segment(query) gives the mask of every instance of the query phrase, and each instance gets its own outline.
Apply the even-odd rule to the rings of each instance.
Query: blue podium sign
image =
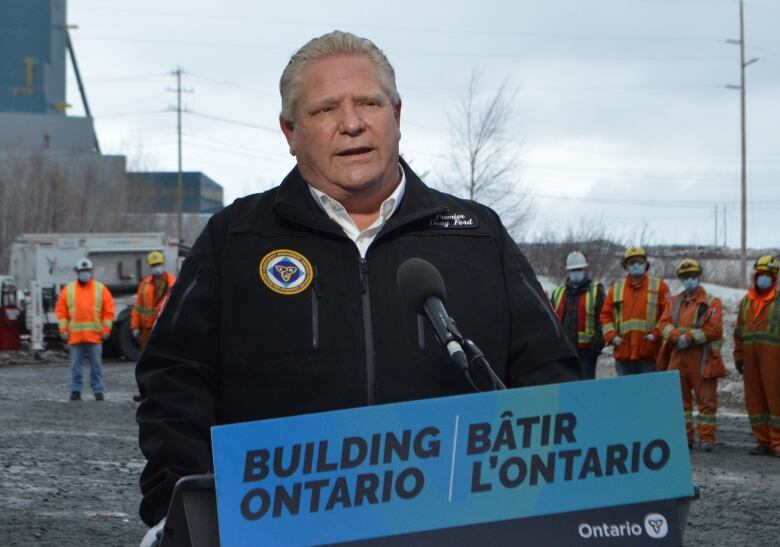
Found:
[[[488,524],[499,529],[503,522],[548,516],[576,512],[598,516],[598,508],[637,505],[692,496],[693,488],[677,372],[669,372],[406,402],[214,427],[212,435],[220,539],[223,547],[250,545],[305,545],[350,542]],[[666,525],[650,510],[648,523],[587,521],[576,530],[581,538],[621,533],[634,544]]]

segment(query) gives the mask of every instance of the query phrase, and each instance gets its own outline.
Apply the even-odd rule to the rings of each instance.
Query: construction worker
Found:
[[[644,373],[655,371],[657,357],[660,347],[660,333],[655,326],[662,313],[665,305],[671,296],[667,284],[661,279],[648,275],[649,264],[645,250],[639,246],[626,248],[621,264],[628,273],[624,279],[613,283],[608,292],[601,314],[602,329],[606,343],[613,346],[616,370],[618,375],[626,375]]]
[[[577,350],[583,379],[594,379],[598,357],[604,345],[604,340],[599,316],[604,302],[604,289],[601,283],[594,283],[589,274],[587,258],[581,251],[573,251],[566,256],[565,267],[568,273],[565,284],[553,290],[551,300],[555,310],[567,336]]]
[[[81,400],[82,380],[82,363],[85,357],[90,361],[90,382],[96,401],[104,401],[104,387],[102,381],[102,342],[110,336],[115,313],[114,301],[110,292],[103,284],[93,279],[93,264],[88,258],[82,258],[77,261],[75,268],[77,280],[64,286],[60,292],[55,311],[58,320],[60,336],[69,346],[71,372],[70,401]]]
[[[176,280],[175,276],[166,271],[164,265],[165,261],[163,253],[159,251],[151,251],[147,257],[147,262],[151,269],[152,274],[143,278],[139,284],[136,297],[136,301],[131,313],[131,327],[133,336],[140,340],[141,348],[145,347],[155,321],[167,296]]]
[[[772,455],[780,458],[780,304],[778,300],[777,281],[780,264],[774,256],[762,256],[754,264],[753,285],[740,304],[734,335],[734,354],[735,366],[744,379],[745,401],[753,434],[758,444],[748,452],[753,455]]]
[[[714,449],[715,439],[717,404],[717,380],[727,375],[721,356],[723,320],[723,308],[719,299],[708,294],[700,284],[702,269],[696,260],[687,257],[678,265],[677,274],[683,286],[683,291],[668,301],[658,325],[667,349],[661,353],[669,360],[658,366],[662,369],[679,370],[688,443],[691,449],[694,444],[694,429],[692,411],[694,399],[698,408],[698,430],[701,450],[709,452]]]

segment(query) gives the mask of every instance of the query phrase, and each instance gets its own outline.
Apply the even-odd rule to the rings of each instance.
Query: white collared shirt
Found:
[[[347,236],[356,244],[362,258],[365,258],[367,250],[388,219],[392,216],[397,209],[404,195],[406,179],[404,169],[399,165],[401,173],[401,178],[400,182],[392,194],[381,204],[378,218],[367,228],[360,231],[349,214],[341,203],[309,184],[309,189],[317,203],[331,219],[339,225]]]

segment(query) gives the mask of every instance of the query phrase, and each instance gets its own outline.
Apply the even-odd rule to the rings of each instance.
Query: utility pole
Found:
[[[181,244],[184,240],[183,233],[183,182],[182,159],[182,93],[192,92],[191,88],[188,90],[182,89],[181,82],[181,78],[183,71],[180,66],[170,73],[175,76],[177,82],[176,89],[168,91],[175,91],[177,94],[177,104],[175,108],[177,115],[177,129],[178,163],[177,178],[176,201],[177,225],[177,236]]]
[[[717,247],[718,245],[718,208],[716,204],[714,207],[714,246]]]
[[[740,48],[740,86],[729,85],[725,87],[740,90],[741,124],[741,242],[740,265],[740,284],[743,289],[747,284],[747,237],[746,233],[747,227],[747,203],[746,158],[746,117],[745,94],[745,68],[759,59],[755,58],[745,62],[744,13],[743,0],[740,0],[739,7],[740,40],[727,40],[727,43],[738,44]]]
[[[723,242],[724,248],[728,248],[727,229],[726,203],[723,206]]]
[[[180,67],[175,70],[177,81],[177,133],[178,155],[177,190],[177,234],[180,244],[183,240],[183,185],[182,162],[182,148],[181,115],[181,69]]]

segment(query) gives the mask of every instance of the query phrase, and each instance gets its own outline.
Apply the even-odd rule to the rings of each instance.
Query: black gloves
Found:
[[[737,370],[740,375],[743,375],[744,371],[744,364],[742,360],[738,360],[735,362],[735,366]]]

